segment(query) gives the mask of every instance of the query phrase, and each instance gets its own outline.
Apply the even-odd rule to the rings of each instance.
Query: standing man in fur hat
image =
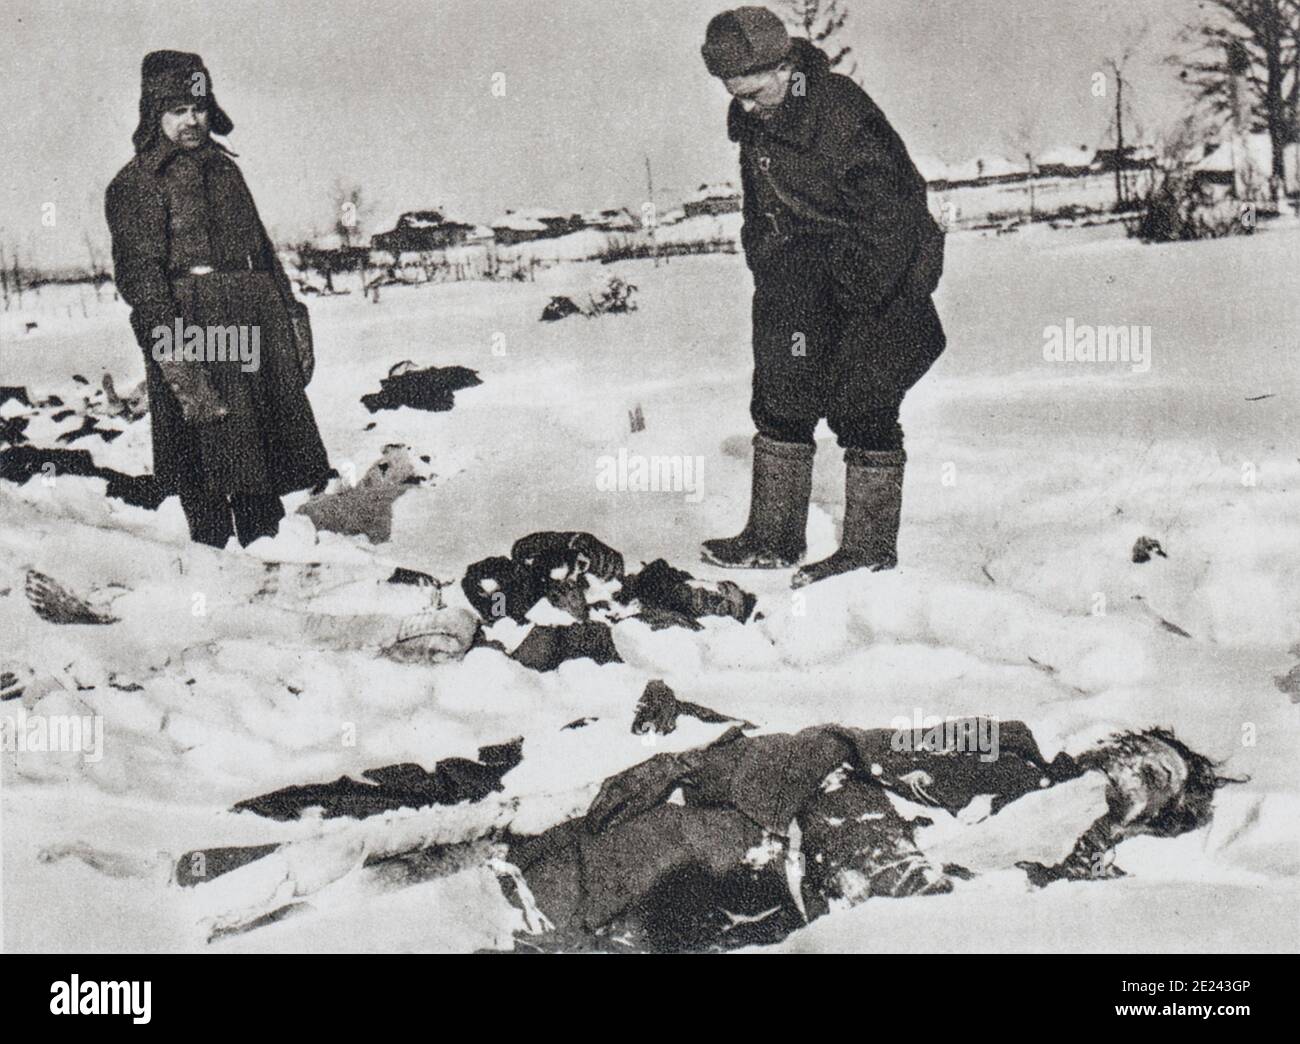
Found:
[[[855,82],[831,71],[827,55],[805,39],[791,39],[781,19],[763,7],[743,7],[717,15],[709,24],[702,52],[709,73],[721,79],[733,99],[728,113],[729,136],[739,144],[743,195],[742,246],[754,279],[752,417],[756,427],[749,520],[739,536],[704,543],[704,561],[735,568],[789,568],[803,561],[817,423],[825,417],[846,455],[845,509],[841,546],[831,557],[797,570],[795,588],[855,569],[881,570],[895,567],[905,457],[899,413],[903,397],[942,352],[947,340],[931,298],[942,271],[943,234],[928,211],[925,183],[884,114]]]
[[[116,286],[132,309],[132,325],[139,345],[144,348],[156,479],[162,490],[179,495],[193,540],[222,548],[233,534],[245,546],[259,537],[274,535],[284,514],[281,496],[320,483],[330,467],[305,391],[314,365],[306,307],[296,300],[233,155],[211,135],[229,135],[234,125],[215,99],[209,74],[199,55],[159,50],[143,58],[139,124],[133,136],[135,157],[115,176],[106,193],[106,214],[111,233]],[[228,351],[232,334],[243,348],[256,344],[256,351]]]

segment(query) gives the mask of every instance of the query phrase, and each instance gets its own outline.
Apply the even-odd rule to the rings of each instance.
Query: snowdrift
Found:
[[[352,483],[392,444],[406,445],[424,480],[395,502],[388,543],[318,531],[295,508],[277,539],[221,553],[189,544],[175,500],[152,512],[105,497],[104,481],[60,476],[0,485],[0,624],[6,636],[3,668],[26,683],[0,716],[101,721],[102,750],[3,750],[4,941],[11,950],[455,950],[508,947],[528,918],[501,895],[494,831],[537,832],[584,811],[604,779],[661,751],[689,749],[716,739],[727,727],[684,718],[670,736],[634,736],[630,725],[647,679],[662,678],[683,698],[779,732],[827,722],[870,729],[914,716],[991,715],[1028,722],[1046,755],[1080,751],[1115,730],[1163,726],[1249,782],[1220,794],[1212,827],[1172,841],[1134,839],[1117,852],[1129,878],[1031,889],[1014,869],[962,882],[951,895],[873,901],[826,917],[780,944],[784,949],[1285,950],[1297,943],[1299,718],[1293,697],[1274,683],[1300,660],[1300,469],[1293,442],[1299,230],[1276,227],[1255,238],[1149,249],[1108,231],[1027,231],[1012,241],[953,236],[940,304],[951,348],[905,405],[909,452],[899,570],[790,591],[785,575],[732,576],[759,596],[760,621],[706,620],[703,631],[654,630],[633,619],[614,629],[621,665],[574,661],[540,675],[487,648],[438,665],[389,661],[361,633],[437,605],[467,609],[456,583],[468,565],[535,529],[589,530],[637,564],[659,557],[720,580],[696,560],[698,540],[740,527],[748,481],[748,276],[736,256],[549,268],[532,284],[460,284],[386,289],[379,305],[352,295],[312,303],[319,366],[310,393],[334,466]],[[409,761],[424,766],[522,736],[523,759],[495,795],[473,804],[396,812],[365,820],[274,821],[229,810],[238,801],[282,787]],[[89,300],[85,319],[48,289],[3,320],[5,383],[72,397],[74,372],[133,388],[143,371],[120,303]],[[1044,362],[1041,331],[1064,320],[1153,326],[1152,369]],[[475,369],[484,383],[446,412],[366,410],[359,398],[402,360]],[[540,325],[545,300],[616,272],[640,287],[636,313]],[[601,488],[602,461],[620,453],[701,461],[701,491]],[[283,854],[190,889],[173,879],[177,858],[196,849],[289,843]],[[23,588],[34,569],[115,617],[111,625],[52,624],[34,615]],[[809,554],[829,552],[842,499],[840,454],[827,439],[818,453]],[[138,475],[149,470],[148,420],[77,441],[100,464]],[[401,878],[364,871],[367,858],[412,847],[446,846],[442,860]],[[306,909],[238,935],[219,931],[296,900]],[[1129,553],[1139,536],[1157,538],[1169,556],[1135,565]],[[395,567],[425,571],[443,588],[387,584]],[[48,446],[65,427],[41,415],[25,435]],[[1160,290],[1190,283],[1206,306],[1192,311]],[[630,433],[627,415],[640,406],[646,430]]]

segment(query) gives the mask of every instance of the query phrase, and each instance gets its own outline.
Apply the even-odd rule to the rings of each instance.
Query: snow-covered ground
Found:
[[[1300,708],[1276,683],[1300,658],[1300,464],[1294,443],[1300,387],[1300,228],[1279,226],[1252,238],[1158,247],[1128,243],[1113,229],[952,236],[940,304],[951,346],[905,404],[909,459],[898,571],[845,577],[792,594],[785,574],[729,574],[759,596],[762,621],[709,620],[701,633],[623,622],[613,633],[624,664],[577,661],[540,675],[486,648],[442,666],[396,664],[338,639],[321,617],[414,612],[431,593],[381,583],[397,564],[457,581],[467,565],[538,529],[588,529],[635,563],[662,557],[701,576],[721,577],[697,562],[698,541],[738,530],[748,498],[749,278],[739,256],[711,256],[615,265],[569,264],[539,272],[537,282],[385,288],[378,305],[353,294],[312,302],[319,365],[310,393],[331,457],[344,475],[361,475],[388,443],[406,443],[431,479],[397,500],[391,543],[319,533],[294,515],[276,540],[222,554],[190,544],[174,499],[155,514],[102,497],[103,481],[62,477],[0,486],[0,620],[5,662],[37,670],[25,714],[102,716],[104,754],[3,752],[3,946],[15,950],[457,950],[506,945],[521,923],[483,859],[401,888],[360,872],[361,860],[407,839],[469,841],[493,825],[534,831],[585,808],[603,778],[656,752],[706,743],[724,728],[688,720],[652,748],[628,727],[645,681],[662,677],[680,696],[779,731],[830,722],[878,728],[899,716],[985,713],[1028,722],[1049,758],[1122,728],[1164,725],[1250,783],[1220,791],[1211,828],[1173,840],[1136,839],[1117,851],[1128,878],[1030,889],[1019,871],[986,874],[941,897],[873,901],[826,917],[787,939],[788,950],[1295,950],[1300,933]],[[366,820],[278,823],[227,810],[238,799],[406,760],[424,765],[522,735],[524,758],[493,799]],[[144,371],[119,302],[52,288],[0,318],[4,382],[71,399],[73,373],[131,388]],[[359,401],[399,360],[476,368],[485,383],[458,393],[452,412],[367,412]],[[1065,323],[1151,327],[1152,365],[1044,361],[1044,328]],[[702,460],[699,492],[610,490],[599,479],[618,453]],[[197,889],[168,883],[171,862],[189,849],[287,840],[302,843]],[[28,568],[108,606],[117,624],[55,626],[35,617],[23,593]],[[616,273],[640,287],[635,314],[537,322],[550,294],[579,294]],[[842,502],[840,454],[828,437],[818,453],[810,553],[830,551]],[[138,474],[149,466],[147,419],[110,444],[83,438],[98,463]],[[219,919],[273,909],[297,894],[311,912],[209,945],[206,934]],[[1138,566],[1129,555],[1138,536],[1155,537],[1169,555]],[[54,445],[44,420],[27,431],[34,443]],[[630,435],[628,413],[640,405],[647,427]]]

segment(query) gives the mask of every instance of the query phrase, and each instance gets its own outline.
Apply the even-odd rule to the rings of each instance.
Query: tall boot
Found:
[[[840,549],[826,559],[803,567],[794,576],[791,586],[798,588],[832,576],[859,569],[878,571],[892,569],[897,565],[897,540],[900,522],[903,476],[906,457],[904,451],[869,451],[850,449],[845,452],[846,474],[846,504]]]
[[[806,551],[806,530],[811,492],[814,445],[781,442],[758,433],[753,440],[754,447],[750,514],[744,530],[736,537],[704,541],[702,558],[706,563],[731,568],[779,569],[797,565]]]

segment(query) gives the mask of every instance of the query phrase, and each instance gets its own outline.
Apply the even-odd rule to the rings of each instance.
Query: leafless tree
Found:
[[[84,228],[83,233],[83,239],[87,252],[90,278],[95,291],[97,300],[101,297],[101,286],[110,280],[106,263],[105,254],[100,243],[98,243],[89,228]]]
[[[1036,109],[1022,108],[1013,131],[1006,135],[1005,144],[1017,160],[1023,161],[1028,177],[1028,185],[1030,197],[1030,222],[1036,220],[1036,179],[1038,160],[1043,150],[1043,144],[1038,113]]]
[[[1195,0],[1197,12],[1182,36],[1191,49],[1173,59],[1182,66],[1181,77],[1195,89],[1197,98],[1215,115],[1224,119],[1232,114],[1236,83],[1243,72],[1250,87],[1249,112],[1254,130],[1267,131],[1271,143],[1273,179],[1280,185],[1285,177],[1284,147],[1298,139],[1300,104],[1300,0]]]
[[[23,273],[20,262],[18,249],[15,245],[6,249],[2,239],[0,239],[0,289],[2,289],[5,311],[9,309],[11,301],[16,298],[17,306],[22,308],[23,280]]]
[[[332,230],[339,238],[341,246],[345,248],[360,244],[362,237],[362,229],[365,213],[362,188],[359,184],[338,179],[334,184],[331,191],[331,199],[333,218]]]
[[[785,20],[814,44],[826,51],[832,69],[856,79],[857,67],[850,46],[837,44],[835,40],[845,25],[849,12],[840,0],[785,0],[786,8]]]

